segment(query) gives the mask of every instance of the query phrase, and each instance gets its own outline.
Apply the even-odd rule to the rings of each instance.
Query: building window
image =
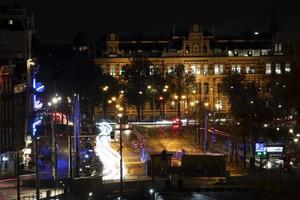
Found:
[[[222,110],[223,106],[222,105],[222,100],[220,99],[216,101],[215,108],[218,110],[216,111]]]
[[[185,65],[184,68],[184,72],[187,74],[190,70],[188,65]]]
[[[115,66],[110,66],[110,74],[111,76],[115,76]]]
[[[272,73],[271,64],[272,63],[266,63],[266,69],[265,73],[267,74],[271,74]]]
[[[13,19],[9,19],[8,21],[8,25],[13,25]]]
[[[231,73],[235,73],[240,74],[241,73],[241,69],[240,65],[232,65],[231,68]]]
[[[252,50],[252,56],[260,56],[260,50]]]
[[[124,74],[125,72],[124,67],[120,67],[120,73],[119,71],[120,75],[120,76]]]
[[[204,65],[203,72],[204,75],[208,75],[208,66],[206,65]]]
[[[250,66],[246,66],[246,69],[245,70],[247,74],[250,73]]]
[[[285,66],[285,73],[290,73],[291,71],[290,63],[286,63]]]
[[[275,49],[274,47],[275,51],[276,52],[281,52],[282,50],[282,44],[280,43],[275,43]]]
[[[222,74],[223,74],[223,65],[215,65],[214,68],[214,73],[215,75]]]
[[[168,66],[167,73],[169,74],[173,73],[174,69],[173,66]]]
[[[153,75],[154,73],[154,66],[152,65],[150,65],[149,68],[150,75]]]
[[[200,65],[196,65],[195,68],[195,73],[196,75],[200,75],[201,73],[201,69]]]
[[[281,74],[281,67],[280,63],[276,63],[275,66],[275,73],[277,74]]]
[[[262,57],[263,56],[267,56],[269,53],[268,54],[269,50],[267,49],[262,49],[261,52]]]
[[[246,66],[246,69],[245,70],[247,74],[251,73],[255,73],[255,68],[252,66]]]

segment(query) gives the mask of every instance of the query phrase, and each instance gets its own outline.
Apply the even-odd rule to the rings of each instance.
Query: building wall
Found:
[[[144,50],[142,44],[150,40],[140,41],[122,41],[116,34],[110,35],[107,40],[107,46],[102,56],[94,59],[95,64],[102,68],[106,73],[116,77],[120,76],[122,67],[126,64],[130,64],[132,56],[136,55],[132,52],[145,54],[154,67],[159,68],[164,75],[173,67],[179,64],[184,64],[186,72],[191,71],[196,77],[197,91],[193,91],[189,96],[190,101],[199,103],[208,102],[210,110],[226,113],[231,109],[227,98],[222,94],[218,88],[223,81],[224,77],[233,72],[238,72],[246,75],[246,79],[250,81],[254,81],[264,88],[271,74],[279,74],[290,73],[295,64],[294,56],[290,54],[290,47],[283,41],[278,38],[270,35],[279,35],[277,34],[267,34],[254,33],[246,39],[244,37],[231,37],[235,39],[218,39],[211,35],[204,35],[202,29],[198,25],[194,25],[186,36],[172,36],[169,41],[163,43],[165,46],[157,56],[153,56],[152,51],[160,51],[153,45],[153,49],[149,49],[148,45]],[[174,106],[175,99],[172,99],[165,104],[165,115],[176,115],[176,106]],[[146,115],[151,116],[151,103],[147,103],[145,110]],[[187,101],[183,99],[182,107],[181,111],[184,112],[187,107]],[[126,51],[120,48],[119,43],[127,43]],[[182,42],[173,46],[177,39]],[[129,113],[136,114],[134,110],[130,109]],[[157,39],[158,40],[151,43],[156,44],[162,39]],[[139,47],[132,44],[139,44]],[[154,113],[159,111],[155,110]]]
[[[209,104],[209,110],[217,110],[216,105],[219,104],[219,100],[221,100],[222,107],[220,109],[221,112],[229,112],[230,106],[226,97],[218,92],[218,84],[221,84],[225,76],[232,72],[232,66],[240,66],[241,73],[246,75],[247,80],[255,81],[263,87],[267,82],[269,74],[266,74],[266,64],[271,64],[271,74],[276,74],[275,70],[276,64],[280,64],[281,68],[281,74],[285,73],[285,65],[289,64],[291,68],[294,64],[293,56],[267,56],[265,57],[175,57],[153,58],[149,58],[150,62],[155,66],[159,67],[162,71],[167,72],[168,68],[176,65],[180,63],[185,65],[186,70],[192,70],[196,78],[196,84],[201,85],[202,91],[197,91],[197,94],[191,94],[191,98],[198,99],[202,102],[207,101]],[[130,58],[96,58],[95,61],[96,65],[101,66],[105,72],[118,77],[122,66],[130,63]],[[223,66],[223,73],[215,72],[215,68],[218,68],[219,66]],[[204,89],[204,84],[208,82],[208,93],[206,96]],[[175,106],[172,106],[169,101],[166,106],[175,110]],[[206,75],[203,70],[204,66],[208,66],[208,72]],[[255,70],[251,74],[247,66],[251,66],[251,70]],[[146,105],[146,114],[150,106],[150,105]],[[114,73],[110,70],[113,68],[115,69]],[[184,112],[184,106],[181,110]],[[168,108],[166,112],[171,111]],[[196,65],[198,68],[195,72]],[[245,73],[247,69],[249,73]],[[172,114],[176,114],[173,111]]]

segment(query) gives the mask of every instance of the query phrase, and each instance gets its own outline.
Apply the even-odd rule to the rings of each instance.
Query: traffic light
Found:
[[[113,131],[110,132],[110,137],[112,140],[115,139],[115,132]]]
[[[163,96],[159,96],[158,100],[159,98],[159,101],[163,101],[164,97],[163,99]]]

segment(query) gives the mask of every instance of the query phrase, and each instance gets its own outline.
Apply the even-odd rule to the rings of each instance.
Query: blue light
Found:
[[[35,85],[35,90],[38,92],[43,92],[45,88],[44,84],[43,86],[41,82],[37,82]]]
[[[33,84],[32,86],[35,90],[36,88],[36,80],[37,79],[33,78]]]
[[[40,125],[42,121],[40,120],[35,121],[32,125],[32,130],[33,138],[35,136],[36,130],[36,126]]]

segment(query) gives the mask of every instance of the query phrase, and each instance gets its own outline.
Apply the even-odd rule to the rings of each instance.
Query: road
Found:
[[[103,180],[112,180],[119,179],[120,177],[120,156],[117,151],[116,151],[112,148],[111,143],[110,134],[113,129],[112,128],[108,123],[104,122],[100,123],[99,124],[100,133],[96,138],[96,144],[95,151],[97,155],[101,161],[103,165]],[[123,174],[125,177],[127,171],[125,165],[124,161],[123,163]]]

